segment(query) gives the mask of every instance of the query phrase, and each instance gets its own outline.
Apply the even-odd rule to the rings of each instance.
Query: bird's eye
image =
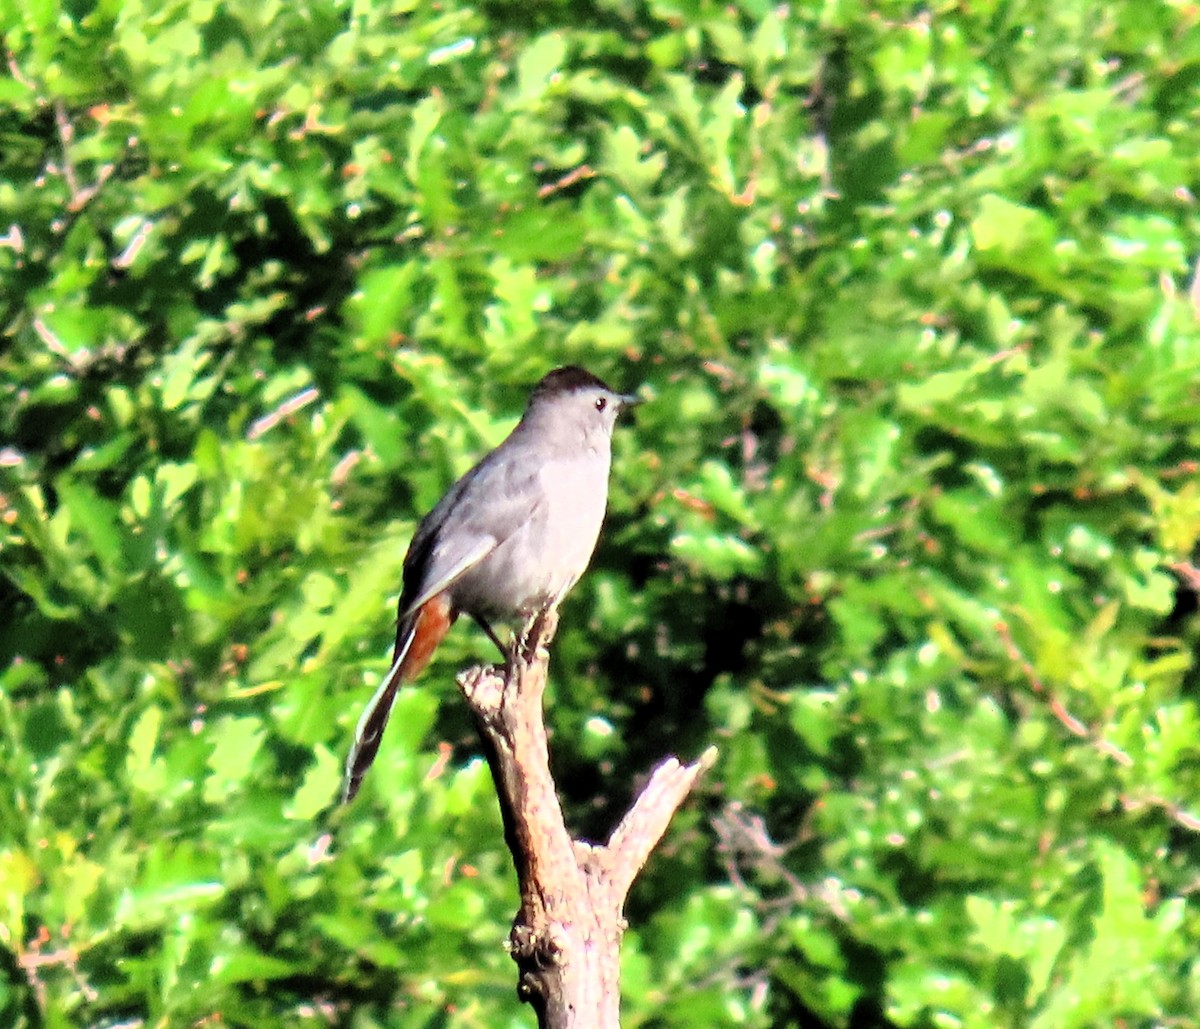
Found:
[[[607,398],[603,396],[598,396],[595,401],[595,406],[598,411],[604,411],[607,406]]]

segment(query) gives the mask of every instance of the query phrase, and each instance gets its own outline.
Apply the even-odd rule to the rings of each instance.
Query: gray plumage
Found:
[[[376,754],[398,686],[418,674],[428,655],[412,656],[423,612],[451,621],[461,613],[471,614],[500,646],[490,621],[512,622],[558,605],[586,569],[597,542],[606,507],[613,430],[620,411],[638,401],[635,396],[618,394],[590,373],[573,366],[552,371],[535,387],[520,422],[500,445],[457,481],[417,527],[404,562],[397,635],[392,667],[360,719],[346,767],[343,798],[352,799]]]

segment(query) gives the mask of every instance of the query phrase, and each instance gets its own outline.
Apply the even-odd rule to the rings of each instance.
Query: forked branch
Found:
[[[653,772],[647,784],[604,846],[573,839],[566,828],[550,768],[542,702],[546,684],[549,642],[557,625],[552,611],[532,620],[514,643],[507,669],[476,668],[463,673],[457,681],[472,711],[496,785],[508,843],[519,878],[521,904],[509,940],[510,951],[519,968],[518,995],[535,1008],[542,1029],[615,1029],[619,1024],[619,946],[624,927],[623,907],[631,885],[700,774],[716,760],[713,748],[688,766],[668,757]]]

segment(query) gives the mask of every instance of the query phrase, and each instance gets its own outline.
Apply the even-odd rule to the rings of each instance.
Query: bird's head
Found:
[[[589,440],[601,435],[606,439],[610,437],[620,412],[642,401],[637,395],[617,393],[596,376],[578,366],[565,366],[548,373],[536,386],[530,398],[524,420],[536,422],[544,433],[560,434],[563,440],[583,438]]]

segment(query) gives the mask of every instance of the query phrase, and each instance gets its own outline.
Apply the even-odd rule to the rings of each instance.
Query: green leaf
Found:
[[[158,706],[146,707],[135,722],[130,734],[126,765],[131,784],[137,790],[149,795],[156,795],[163,787],[166,780],[166,766],[162,758],[155,756],[162,724],[162,711]]]
[[[552,85],[567,54],[567,42],[562,33],[549,33],[533,40],[525,46],[517,62],[517,99],[526,102],[540,99]]]
[[[252,767],[265,740],[265,732],[260,719],[252,717],[223,718],[207,727],[206,736],[213,746],[207,762],[211,774],[206,777],[203,790],[204,800],[209,803],[222,803],[236,790],[244,790]]]
[[[341,762],[328,748],[320,746],[315,749],[316,761],[307,770],[290,806],[285,813],[288,818],[308,822],[331,803],[341,779]]]
[[[1040,210],[1013,202],[996,194],[986,194],[980,198],[978,212],[971,222],[970,228],[975,248],[988,263],[1020,270],[1020,259],[1032,257],[1039,260],[1044,259],[1053,242],[1054,230],[1052,221]]]

